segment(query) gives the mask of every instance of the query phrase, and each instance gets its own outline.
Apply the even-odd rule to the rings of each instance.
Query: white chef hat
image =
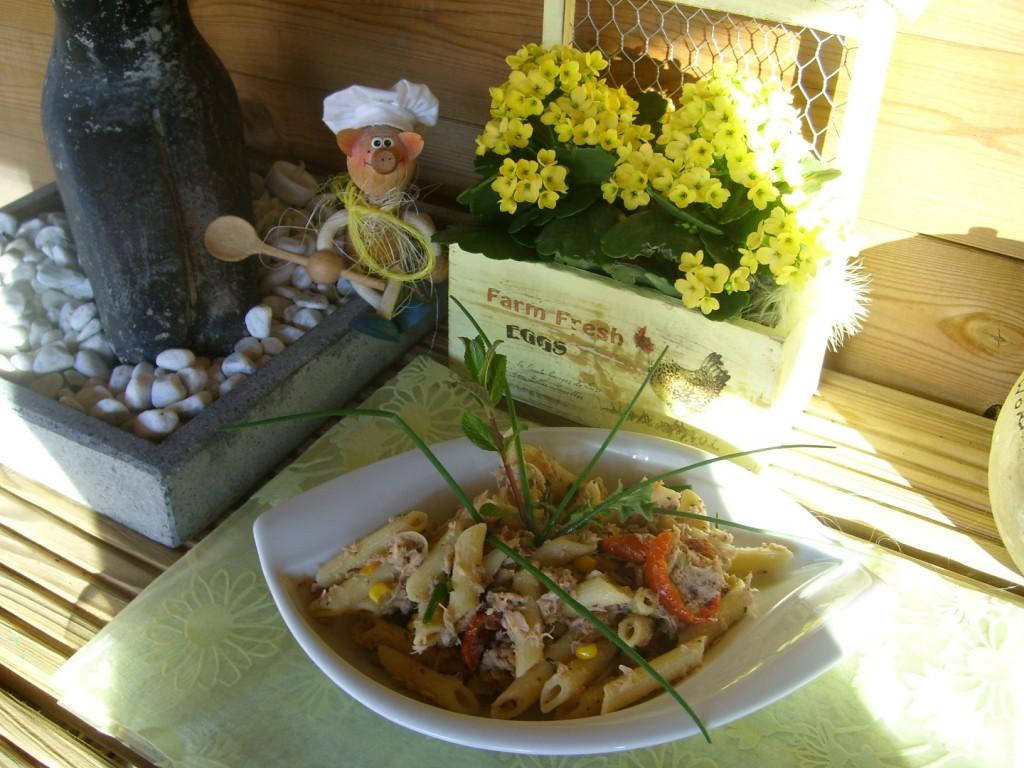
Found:
[[[374,125],[388,125],[403,131],[410,131],[435,125],[438,115],[438,101],[426,85],[412,83],[404,79],[399,81],[389,90],[360,86],[352,86],[332,94],[324,100],[323,122],[335,133],[350,128],[361,128]]]

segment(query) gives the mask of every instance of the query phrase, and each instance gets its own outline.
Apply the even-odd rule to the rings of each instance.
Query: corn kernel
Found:
[[[598,647],[596,643],[583,643],[576,647],[575,654],[575,658],[583,660],[590,660],[596,657],[598,651]]]
[[[359,569],[359,573],[364,576],[370,575],[376,571],[380,566],[380,562],[369,562],[363,566]]]
[[[598,567],[598,559],[592,555],[586,554],[575,558],[572,562],[574,568],[584,574],[589,573]]]
[[[379,604],[385,600],[387,596],[391,591],[391,584],[387,582],[376,582],[368,589],[368,596],[374,603]]]

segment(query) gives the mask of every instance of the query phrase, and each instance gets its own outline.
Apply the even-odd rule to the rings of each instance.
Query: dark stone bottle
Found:
[[[46,141],[81,263],[92,284],[99,314],[114,351],[123,362],[151,359],[164,348],[186,347],[203,354],[226,354],[244,333],[244,314],[258,299],[256,262],[229,264],[212,258],[201,240],[207,224],[218,215],[231,214],[253,220],[241,114],[237,96],[227,71],[193,25],[186,0],[55,0],[56,31],[42,97],[42,120]]]

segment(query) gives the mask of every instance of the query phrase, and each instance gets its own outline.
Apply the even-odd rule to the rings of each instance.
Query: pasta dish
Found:
[[[550,581],[599,619],[668,681],[676,684],[701,664],[708,647],[747,614],[753,599],[752,578],[785,568],[793,553],[781,544],[736,547],[731,534],[707,520],[703,501],[692,489],[653,484],[644,504],[597,517],[567,534],[539,540],[518,518],[509,474],[498,472],[496,485],[473,499],[484,522],[476,522],[463,508],[437,526],[423,511],[414,510],[392,517],[385,525],[344,548],[317,569],[309,611],[320,621],[335,621],[339,616],[355,641],[369,649],[396,684],[419,698],[455,712],[499,718],[577,718],[613,712],[645,699],[661,689],[646,669],[634,664],[578,610],[546,585]],[[537,503],[562,501],[577,477],[538,447],[526,445],[524,455],[530,498]],[[583,481],[567,507],[595,506],[611,495],[603,477]],[[543,582],[511,558],[502,547],[512,548],[543,574]]]

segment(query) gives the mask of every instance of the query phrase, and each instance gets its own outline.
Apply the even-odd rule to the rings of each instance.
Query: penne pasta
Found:
[[[543,566],[559,566],[564,565],[581,556],[595,552],[597,548],[596,540],[590,543],[577,540],[568,536],[564,536],[545,541],[534,554],[534,559]]]
[[[602,573],[588,578],[577,586],[575,598],[587,608],[592,610],[632,604],[634,595],[630,589],[612,583]]]
[[[363,614],[357,617],[351,627],[351,633],[354,640],[361,645],[372,650],[384,646],[407,655],[411,652],[412,648],[407,632],[401,627],[383,620],[376,616]]]
[[[743,577],[751,573],[760,575],[773,574],[785,568],[793,557],[793,553],[787,547],[773,543],[764,543],[757,547],[737,547],[728,569],[730,573]]]
[[[554,673],[556,668],[554,663],[542,659],[522,675],[516,678],[493,702],[490,709],[490,717],[502,719],[510,719],[518,716],[534,705],[539,699],[543,685]]]
[[[406,582],[406,593],[410,600],[419,603],[427,602],[436,583],[445,577],[445,563],[447,558],[453,555],[455,541],[465,528],[468,522],[468,517],[458,516],[450,521],[441,537],[429,550],[419,567],[410,574]]]
[[[603,673],[615,657],[617,650],[612,644],[606,641],[599,641],[597,645],[597,654],[592,659],[574,659],[567,664],[559,665],[553,675],[545,683],[542,689],[539,701],[541,712],[547,713],[566,702],[580,695],[587,685]]]
[[[654,637],[654,620],[648,616],[631,614],[620,621],[617,628],[617,635],[632,648],[642,647],[648,644]]]
[[[395,681],[426,699],[452,711],[471,715],[480,713],[479,701],[470,689],[456,677],[439,673],[403,654],[387,646],[380,646],[377,651],[378,657],[383,667]]]
[[[390,593],[396,573],[395,569],[388,565],[382,565],[367,574],[358,572],[341,582],[328,587],[310,604],[310,611],[315,616],[324,617],[359,611],[363,611],[380,614],[386,609],[386,603],[373,600],[370,596],[370,589],[377,584],[385,585]]]
[[[405,514],[394,517],[388,523],[347,547],[317,569],[316,582],[323,587],[338,583],[349,572],[365,565],[374,557],[389,549],[395,534],[407,531],[421,531],[426,527],[428,520],[427,516],[423,511],[414,510]]]
[[[456,540],[454,548],[454,559],[451,575],[452,588],[446,613],[446,622],[453,626],[458,626],[461,621],[476,610],[480,594],[483,590],[482,573],[484,539],[487,533],[487,526],[483,522],[465,529]]]
[[[604,695],[601,707],[601,715],[619,710],[636,702],[657,691],[660,687],[659,683],[640,666],[604,684]],[[660,675],[673,684],[685,676],[702,662],[705,645],[705,638],[699,637],[651,660],[650,664]]]

